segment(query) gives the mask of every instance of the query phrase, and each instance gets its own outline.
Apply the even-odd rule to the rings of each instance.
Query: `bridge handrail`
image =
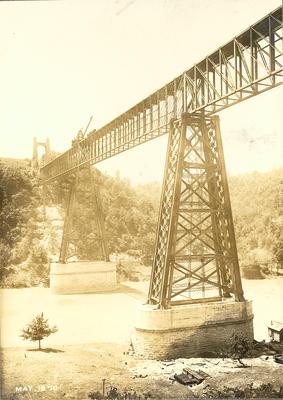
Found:
[[[170,120],[178,118],[185,112],[192,113],[202,112],[206,115],[211,115],[244,100],[259,94],[283,83],[282,22],[282,5],[225,44],[170,82],[98,130],[90,132],[87,137],[59,156],[40,168],[42,182],[47,182],[76,169],[80,166],[87,163],[94,164],[138,145],[167,133]]]

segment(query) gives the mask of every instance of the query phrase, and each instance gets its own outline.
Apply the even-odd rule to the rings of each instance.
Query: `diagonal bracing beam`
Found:
[[[91,208],[95,223],[93,224],[92,231],[97,231],[98,236],[96,239],[99,245],[101,258],[105,261],[109,261],[109,253],[104,224],[104,218],[101,203],[100,195],[98,186],[95,184],[91,169],[92,168],[84,168],[79,170],[76,174],[73,174],[67,185],[67,200],[63,231],[61,242],[59,260],[60,263],[66,263],[70,257],[77,254],[70,254],[70,244],[75,248],[78,239],[74,233],[74,223],[76,207],[80,205],[78,193],[83,194],[88,197],[91,205]],[[90,223],[92,223],[92,218],[89,219]],[[79,238],[86,240],[86,237]]]
[[[198,114],[201,110],[207,117],[242,101],[271,89],[283,83],[283,60],[282,5],[254,24],[227,43],[206,57],[194,66],[100,129],[92,132],[79,143],[75,143],[73,147],[55,159],[50,161],[41,168],[41,178],[43,182],[48,182],[73,171],[83,165],[97,163],[169,132],[170,121],[179,119],[183,113]]]
[[[155,250],[148,300],[150,304],[155,304],[160,308],[167,308],[174,305],[185,304],[201,300],[220,299],[233,296],[236,301],[244,301],[239,268],[230,201],[218,117],[208,117],[184,114],[182,118],[171,122],[158,225]]]

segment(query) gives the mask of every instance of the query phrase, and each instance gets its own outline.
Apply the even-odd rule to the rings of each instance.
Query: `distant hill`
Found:
[[[36,224],[40,217],[36,211],[40,203],[37,174],[29,167],[29,160],[12,159],[2,158],[0,161],[0,278],[1,284],[10,287],[16,282],[9,281],[9,277],[12,273],[16,279],[20,280],[19,285],[26,286],[23,282],[25,274],[22,265],[29,260],[35,248],[33,238],[39,234],[35,228]],[[37,258],[34,264],[35,269],[40,267]],[[27,278],[30,273],[30,268]]]
[[[264,173],[257,172],[231,177],[229,179],[229,184],[232,208],[238,248],[240,259],[243,263],[257,262],[263,264],[271,262],[275,248],[283,239],[283,229],[282,222],[283,208],[282,210],[283,195],[281,187],[283,180],[283,168]]]
[[[272,262],[275,249],[283,239],[283,198],[279,198],[283,196],[283,168],[264,173],[257,172],[228,177],[230,194],[238,249],[240,261],[242,265],[253,263],[267,264]],[[158,210],[161,188],[161,184],[157,182],[138,186],[136,190],[139,195],[151,201],[154,205],[154,209]]]
[[[50,256],[49,245],[52,241],[52,231],[46,239],[44,232],[49,222],[43,211],[37,172],[30,169],[30,160],[24,159],[0,158],[0,279],[4,279],[6,287],[48,284],[48,257]],[[253,264],[269,264],[276,260],[283,265],[283,201],[282,196],[283,168],[264,173],[259,172],[229,177],[229,185],[239,258],[242,267]],[[114,253],[133,251],[138,252],[148,260],[152,259],[161,190],[161,183],[153,182],[133,187],[124,179],[110,177],[97,171],[93,173],[97,183],[100,187],[103,209],[105,217],[105,225],[110,251]],[[91,204],[86,196],[82,196],[82,203],[76,209],[76,216],[74,226],[77,236],[77,254],[79,258],[88,259],[97,257],[99,249],[98,243],[92,229]],[[49,189],[52,195],[45,203],[59,212],[63,210],[66,193],[64,186],[61,182]],[[59,254],[59,244],[56,245],[52,254]],[[56,232],[57,238],[61,232]]]
[[[3,162],[10,166],[29,167],[31,164],[31,160],[27,158],[23,159],[11,158],[0,157],[0,162]]]

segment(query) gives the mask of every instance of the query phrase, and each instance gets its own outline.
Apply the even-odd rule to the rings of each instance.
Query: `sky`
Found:
[[[93,118],[90,129],[99,128],[174,78],[220,46],[280,5],[279,0],[93,0],[71,1],[0,1],[0,108],[0,157],[31,158],[33,137],[43,140],[49,136],[52,150],[59,151],[67,150],[78,130],[86,126],[92,114]],[[219,113],[228,173],[233,175],[253,171],[265,171],[283,166],[283,112],[283,87],[281,86]],[[143,145],[97,165],[103,171],[114,175],[118,169],[121,176],[127,177],[135,184],[162,179],[167,137]]]

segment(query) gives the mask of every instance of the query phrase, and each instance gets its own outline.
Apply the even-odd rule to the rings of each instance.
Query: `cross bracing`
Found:
[[[86,138],[75,144],[68,150],[41,168],[41,178],[43,182],[47,182],[72,171],[85,164],[94,164],[155,138],[168,133],[171,120],[179,119],[183,113],[196,114],[202,112],[205,116],[209,116],[240,102],[282,84],[283,80],[283,62],[282,5],[227,43],[210,54],[198,63],[106,125],[96,131],[90,132]]]
[[[233,296],[238,301],[243,301],[243,293],[240,276],[227,179],[218,117],[191,116],[187,114],[183,114],[182,118],[171,123],[169,137],[159,216],[155,249],[148,300],[151,304],[156,304],[163,308],[203,300],[209,301]]]

